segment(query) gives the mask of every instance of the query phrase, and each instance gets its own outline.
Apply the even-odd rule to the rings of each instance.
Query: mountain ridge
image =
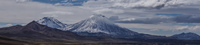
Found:
[[[37,21],[33,21],[29,23],[25,26],[18,26],[20,25],[4,28],[0,28],[0,35],[1,35],[14,38],[15,39],[27,41],[45,41],[49,40],[50,42],[50,39],[56,41],[54,40],[61,41],[65,41],[66,39],[68,40],[72,40],[77,39],[80,37],[76,34],[68,31],[64,31],[53,28],[47,27],[49,26],[42,25],[36,22]],[[59,39],[56,38],[61,38]],[[28,39],[30,40],[27,40]]]
[[[200,40],[200,36],[198,34],[190,32],[186,33],[182,33],[173,35],[171,37],[179,39],[188,40]]]
[[[119,25],[114,24],[114,22],[110,21],[107,17],[101,14],[95,14],[89,17],[89,18],[76,23],[68,26],[64,28],[61,28],[61,30],[66,31],[70,31],[75,33],[81,36],[94,36],[103,37],[101,36],[106,37],[122,38],[145,38],[149,39],[160,38],[168,38],[164,36],[159,36],[146,34],[135,32],[123,27],[117,26]]]
[[[38,22],[40,24],[50,26],[48,27],[55,28],[63,28],[69,25],[63,23],[56,19],[52,17],[43,17],[42,19],[35,21]]]
[[[108,35],[108,37],[123,38],[143,38],[147,39],[145,38],[149,39],[162,38],[167,38],[169,37],[163,36],[159,36],[147,34],[140,33],[132,31],[126,28],[121,27],[115,24],[113,23],[115,22],[110,21],[107,17],[101,14],[95,14],[86,19],[81,21],[74,24],[73,24],[66,26],[65,26],[61,28],[56,28],[61,30],[64,31],[70,31],[75,33],[81,36],[96,36],[100,37],[104,36],[102,37],[107,37]],[[50,19],[53,20],[57,20],[55,21],[50,21],[53,22],[58,22],[62,24],[63,25],[65,24],[52,17],[44,17],[41,21],[41,19],[38,21],[36,21],[40,23],[41,24],[42,24],[41,22],[46,22]],[[47,24],[44,24],[42,25],[47,25],[48,27],[52,27]],[[169,38],[174,38],[175,37],[171,37]],[[54,23],[52,24],[56,24],[58,23]]]
[[[199,41],[197,40],[183,40],[175,38],[167,37],[163,36],[149,35],[150,34],[137,33],[137,32],[133,35],[126,35],[126,30],[124,34],[119,35],[121,34],[113,35],[115,36],[109,34],[103,33],[93,33],[83,32],[79,33],[68,31],[61,30],[56,28],[52,28],[48,26],[37,23],[39,22],[33,21],[24,26],[18,25],[9,27],[1,28],[0,29],[0,35],[12,38],[12,39],[21,41],[30,42],[52,42],[69,43],[99,43],[97,44],[102,43],[129,43],[133,44],[138,43],[162,43],[166,44],[165,43],[169,44],[170,43],[175,44],[179,43],[177,44],[199,44]],[[106,29],[111,27],[114,27],[116,29],[121,28],[121,27],[111,24],[106,24],[106,26],[109,26],[107,27],[101,26],[100,25],[100,29]],[[105,16],[100,15],[100,18],[103,18],[103,20]],[[91,20],[92,21],[96,22],[95,23],[99,21],[97,20]],[[94,25],[87,25],[88,26],[92,26],[93,28],[92,29],[97,27],[93,27]],[[89,23],[87,18],[86,21],[87,22],[90,24],[91,23],[89,20]],[[84,24],[84,23],[81,22],[81,24]],[[121,29],[125,29],[127,28],[123,28]],[[83,35],[79,35],[81,34],[85,34]],[[132,33],[132,32],[133,31],[129,32]],[[88,36],[87,36],[88,34],[90,35]],[[105,24],[101,24],[104,25],[105,25]],[[96,16],[95,18],[97,18]],[[84,19],[83,21],[85,21]],[[110,23],[109,21],[108,23]],[[82,27],[81,25],[80,27]],[[112,29],[114,28],[110,28]],[[127,34],[129,34],[128,32]],[[79,27],[79,24],[78,25]]]
[[[81,36],[94,36],[103,37],[107,37],[122,38],[143,38],[148,39],[163,38],[168,38],[164,36],[159,36],[146,34],[135,32],[123,27],[121,27],[117,25],[113,22],[111,21],[105,16],[101,14],[94,14],[88,18],[74,24],[69,25],[62,28],[56,28],[61,30],[64,31],[70,31],[75,33]],[[45,16],[42,20],[36,21],[39,22],[41,24],[40,22],[46,22],[49,20],[45,19],[44,20]],[[50,19],[53,19],[58,21],[55,21],[55,22],[59,22],[61,22],[57,20],[57,19],[54,19],[53,17]],[[56,24],[56,23],[52,23],[54,24]],[[47,26],[49,25],[47,24],[46,24]],[[50,21],[53,22],[54,21]]]
[[[42,25],[36,22],[37,21],[33,21],[24,26],[18,25],[9,27],[1,28],[0,29],[0,35],[7,37],[9,37],[13,39],[27,42],[58,42],[73,43],[86,43],[91,42],[95,43],[100,42],[127,42],[124,40],[119,39],[108,37],[104,37],[88,36],[80,36],[75,33],[74,33],[70,31],[64,31],[54,28],[49,27],[45,25]]]

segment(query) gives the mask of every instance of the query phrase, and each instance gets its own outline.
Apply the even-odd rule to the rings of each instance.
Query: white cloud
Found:
[[[120,17],[121,18],[136,18],[134,19],[143,18],[155,18],[153,17],[168,18],[172,16],[159,15],[155,15],[158,13],[169,14],[174,14],[191,15],[199,15],[200,13],[199,14],[200,9],[199,7],[200,3],[199,5],[200,0],[192,0],[194,1],[188,0],[96,0],[98,1],[91,0],[93,1],[89,1],[85,3],[84,3],[82,8],[89,9],[90,9],[95,13],[109,15],[116,15]],[[162,8],[160,9],[154,9],[156,8]],[[162,7],[159,7],[160,6]]]
[[[61,1],[64,2],[68,2],[70,0],[63,0],[65,1]]]
[[[99,0],[97,1],[91,1],[84,3],[84,7],[88,9],[93,9],[93,12],[97,13],[113,15],[117,15],[120,18],[125,18],[125,20],[132,20],[144,18],[150,19],[153,18],[157,19],[162,18],[159,20],[161,21],[165,21],[167,20],[161,20],[163,18],[167,18],[165,19],[171,18],[174,16],[159,15],[155,15],[156,13],[171,14],[182,14],[184,15],[193,14],[191,15],[195,14],[199,14],[199,8],[198,4],[199,6],[200,4],[199,5],[200,0],[192,0],[194,1],[188,0]],[[186,31],[182,29],[188,29],[188,30],[187,31],[191,30],[198,29],[197,26],[193,27],[182,28],[180,28],[185,26],[175,25],[171,24],[176,22],[174,22],[168,23],[171,21],[166,21],[168,22],[166,23],[162,23],[162,22],[159,24],[128,24],[117,23],[118,25],[128,28],[134,28],[151,29],[153,31],[161,30],[174,31]],[[162,8],[160,9],[154,9],[156,8]],[[152,20],[152,22],[154,21],[158,21],[156,20]],[[187,28],[191,28],[189,29]],[[160,6],[162,7],[159,7]]]
[[[71,6],[75,4],[72,3],[57,3],[53,5],[60,6]]]
[[[134,18],[123,18],[125,19],[116,20],[119,21],[132,21],[136,19]]]
[[[181,27],[177,27],[176,30],[186,30],[195,31],[200,29],[200,26],[179,26]]]
[[[124,13],[124,10],[117,9],[113,9],[105,8],[106,9],[103,9],[92,11],[99,14],[109,13],[108,14],[110,13],[115,14]]]
[[[16,0],[16,2],[27,2],[31,0],[29,0]]]
[[[89,9],[83,9],[78,7],[80,6],[65,7],[67,6],[57,6],[49,4],[36,2],[28,1],[29,2],[19,3],[15,1],[17,0],[0,0],[0,14],[1,14],[0,18],[0,22],[10,23],[8,22],[15,23],[27,23],[33,20],[35,20],[39,19],[43,17],[49,16],[53,16],[62,21],[68,23],[73,23],[79,21],[88,17],[93,14],[92,11],[88,10]],[[68,22],[69,21],[71,22]]]
[[[49,12],[45,12],[41,13],[44,14],[55,15],[61,15],[70,14],[68,15],[74,14],[72,12],[68,12],[60,11],[53,11]]]
[[[118,1],[114,0],[110,0],[116,3],[112,6],[117,7],[122,7],[126,8],[135,7],[148,7],[152,8],[157,6],[165,4],[167,0],[159,0],[161,1],[155,0],[116,0]]]
[[[96,8],[100,8],[111,7],[112,4],[113,3],[108,0],[96,0],[98,1],[92,0],[87,1],[89,2],[83,3],[83,6],[92,7]]]
[[[12,24],[5,24],[7,25],[3,25],[6,27],[13,26]]]
[[[98,0],[96,1],[89,1],[84,4],[84,6],[95,7],[116,7],[131,8],[157,8],[168,7],[168,6],[172,7],[184,5],[199,5],[200,0],[192,0],[194,1],[188,0]]]

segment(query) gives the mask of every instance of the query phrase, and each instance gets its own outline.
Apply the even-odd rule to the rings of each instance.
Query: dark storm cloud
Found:
[[[192,13],[192,15],[195,14],[195,15],[200,14],[200,12],[199,8],[194,8],[186,7],[188,8],[184,7],[181,7],[177,8],[170,8],[158,10],[152,11],[153,10],[149,11],[146,12],[155,12],[166,13],[170,13],[183,14],[191,15]]]
[[[153,24],[166,23],[200,23],[200,15],[179,15],[181,16],[177,16],[170,18],[144,18],[132,20],[118,20],[114,22],[118,23],[135,23],[148,24]]]
[[[173,17],[173,21],[176,21],[178,23],[200,23],[200,15],[181,15],[183,16],[178,16],[174,18]]]

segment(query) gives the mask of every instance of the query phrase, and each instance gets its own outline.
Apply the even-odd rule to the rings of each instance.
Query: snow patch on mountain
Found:
[[[159,36],[156,36],[145,34],[135,32],[130,30],[126,28],[121,27],[117,25],[113,22],[108,19],[108,18],[103,15],[99,14],[95,14],[91,16],[90,17],[90,18],[83,20],[74,24],[67,25],[63,23],[62,23],[56,19],[55,19],[52,17],[45,17],[37,21],[36,22],[40,24],[45,25],[49,27],[55,28],[65,31],[70,31],[75,33],[81,36],[105,36],[117,38],[146,38],[144,39],[148,38],[146,39],[153,38],[163,38]]]
[[[109,35],[115,36],[124,35],[125,36],[126,35],[130,35],[128,36],[132,35],[137,34],[139,33],[131,31],[130,30],[125,28],[119,27],[119,26],[115,24],[106,17],[103,15],[99,14],[95,14],[95,15],[90,16],[90,18],[84,20],[74,24],[67,27],[69,31],[75,32],[81,35],[81,33],[94,33],[92,34],[97,33],[103,33]]]
[[[43,25],[47,25],[48,27],[55,28],[63,28],[69,25],[63,23],[52,17],[45,17],[39,20],[37,20],[38,23]]]
[[[200,36],[194,33],[190,32],[189,33],[185,33],[177,34],[170,37],[172,37],[180,39],[189,40],[200,40]]]
[[[75,24],[75,25],[78,24],[80,24],[81,27],[80,27],[72,31],[75,32],[84,32],[95,33],[102,32],[108,34],[110,33],[104,30],[98,29],[102,27],[98,27],[101,25],[102,26],[106,26],[103,24],[110,25],[114,25],[114,23],[108,20],[105,16],[101,15],[93,15],[91,16],[90,17],[90,18]],[[74,27],[74,26],[73,25],[73,27]],[[78,25],[77,25],[77,26],[78,26]]]

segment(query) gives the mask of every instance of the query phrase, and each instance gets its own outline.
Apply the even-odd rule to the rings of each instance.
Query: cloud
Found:
[[[199,0],[192,0],[194,1],[188,0],[92,0],[91,2],[91,0],[82,4],[84,5],[79,7],[83,9],[85,9],[91,11],[91,13],[98,13],[106,15],[107,17],[112,16],[108,19],[116,21],[120,21],[120,23],[116,23],[123,27],[130,28],[134,28],[149,29],[151,31],[157,31],[164,30],[163,33],[166,30],[170,32],[175,32],[186,31],[190,31],[192,30],[188,30],[184,30],[180,28],[186,26],[184,25],[185,26],[176,25],[174,24],[185,23],[183,24],[187,23],[191,24],[195,23],[199,23],[196,19],[196,21],[192,23],[191,21],[184,21],[184,22],[180,20],[185,20],[184,18],[188,19],[189,20],[189,18],[185,18],[189,15],[196,17],[199,17],[197,16],[193,16],[200,14],[199,11],[200,13],[199,6],[200,8]],[[180,14],[182,15],[177,15],[175,16],[172,14]],[[84,16],[78,15],[75,16],[79,16],[84,17]],[[188,26],[188,28],[192,27],[194,26]],[[191,20],[191,18],[194,19],[193,17],[190,17],[190,19]],[[86,11],[78,10],[84,12]],[[160,14],[161,15],[156,15],[156,14]],[[85,16],[87,18],[89,16]],[[181,19],[176,19],[179,18]],[[85,18],[81,18],[83,19]],[[72,20],[74,20],[73,18]],[[166,33],[168,33],[167,31]]]
[[[13,26],[13,24],[7,24],[3,25],[0,25],[0,27],[6,27]]]
[[[177,32],[181,32],[179,31],[184,32],[199,32],[200,30],[199,31],[200,27],[199,25],[193,26],[187,25],[183,26],[181,25],[167,24],[136,24],[138,23],[134,24],[121,23],[117,23],[118,25],[128,28],[135,28],[144,29],[148,29],[148,31],[166,31]],[[136,29],[131,29],[134,30],[138,30]]]
[[[71,6],[75,4],[72,3],[57,3],[53,5],[60,6]]]
[[[149,18],[138,18],[133,20],[133,18],[131,21],[130,18],[120,19],[119,19],[114,22],[121,23],[134,23],[147,24],[154,24],[167,23],[200,23],[199,19],[200,21],[200,16],[198,15],[181,15],[177,16],[168,18],[159,17]],[[125,20],[128,19],[129,19],[129,20]]]
[[[172,21],[170,19],[166,18],[145,18],[143,19],[136,19],[132,20],[134,19],[130,20],[126,20],[122,19],[123,20],[118,20],[115,22],[120,23],[136,23],[149,24],[153,24],[166,23],[171,23]]]
[[[160,1],[156,0],[116,0],[118,1],[113,0],[111,1],[115,2],[113,6],[116,7],[130,8],[154,8],[159,9],[165,6],[165,3],[169,2],[166,0],[158,0]]]
[[[108,18],[110,19],[108,20],[114,21],[119,20],[119,17],[117,16],[112,16]]]
[[[101,8],[103,8],[108,7],[106,8],[111,7],[112,4],[113,6],[112,2],[111,2],[108,0],[90,0],[88,1],[84,3],[83,2],[83,6],[90,7]]]
[[[79,21],[87,18],[91,15],[95,13],[98,13],[103,14],[108,17],[111,17],[108,19],[115,21],[120,21],[116,24],[118,24],[123,27],[130,28],[134,28],[149,29],[150,31],[169,30],[181,31],[190,30],[196,30],[200,28],[195,28],[199,26],[188,26],[188,27],[184,25],[184,26],[177,25],[175,24],[183,23],[187,23],[191,24],[195,23],[199,24],[200,23],[199,20],[200,17],[198,16],[200,13],[199,6],[200,8],[199,0],[154,0],[90,0],[86,2],[77,4],[78,6],[73,5],[75,4],[74,2],[72,7],[71,5],[73,4],[69,3],[64,3],[67,1],[65,0],[63,4],[63,2],[62,3],[56,2],[52,4],[47,3],[48,1],[52,1],[50,0],[44,0],[47,2],[40,2],[40,0],[36,1],[22,0],[0,0],[0,22],[9,23],[9,22],[16,23],[27,23],[33,20],[35,20],[39,19],[43,17],[49,16],[54,17],[62,22],[69,24],[72,24]],[[170,16],[172,14],[180,14],[182,15]],[[64,1],[62,0],[56,0],[58,1]],[[83,0],[79,0],[81,1],[83,1]],[[155,15],[158,14],[160,15]],[[83,7],[82,5],[83,3]]]
[[[164,13],[167,14],[171,13],[172,14],[180,14],[187,15],[200,14],[199,12],[200,10],[199,11],[200,7],[199,9],[200,4],[199,3],[200,1],[198,0],[192,0],[194,1],[186,0],[98,0],[96,1],[92,0],[94,1],[89,1],[84,3],[83,6],[84,7],[86,8],[87,6],[87,9],[94,9],[94,12],[97,13],[107,14],[114,15],[135,15],[131,17],[133,17],[141,15],[149,17],[150,14]],[[116,12],[117,10],[122,12],[115,14],[117,13],[108,13],[111,12]],[[154,16],[153,14],[152,16]],[[159,9],[160,8],[162,9]]]
[[[162,16],[163,15],[155,15],[158,14],[166,14],[165,17],[172,17],[168,15],[171,14],[169,15],[173,14],[190,15],[195,15],[200,14],[199,10],[200,8],[199,9],[200,4],[199,3],[200,1],[198,0],[191,1],[187,0],[99,0],[95,1],[93,0],[91,1],[86,2],[80,7],[87,9],[93,9],[90,11],[93,11],[95,13],[109,15],[113,16],[114,15],[119,16],[119,18],[136,18],[134,19],[139,20],[138,18],[142,18],[140,20],[146,20],[143,18],[147,18],[149,19]],[[158,21],[156,22],[151,22],[154,23],[162,23],[162,21]],[[167,19],[162,18],[164,17],[160,17],[164,20],[169,20]],[[145,21],[141,21],[139,22],[143,22]]]
[[[81,8],[78,6],[67,7],[65,6],[57,6],[50,4],[43,3],[30,1],[26,1],[22,3],[16,2],[16,0],[0,0],[0,15],[1,13],[0,17],[0,19],[1,17],[0,22],[9,23],[27,23],[33,20],[35,20],[39,19],[43,17],[53,16],[62,21],[68,23],[73,23],[79,21],[88,17],[93,14],[91,10]]]
[[[16,0],[16,2],[27,2],[31,0],[29,0]]]
[[[186,6],[191,5],[199,5],[200,0],[199,2],[199,0],[192,0],[194,1],[186,0],[99,0],[95,1],[91,0],[93,1],[89,1],[83,4],[91,7],[93,6],[98,7],[110,7],[125,8],[132,8],[141,9],[139,8],[146,9],[144,8],[149,9],[160,9],[164,7],[172,7],[183,6],[188,5]]]
[[[5,27],[14,26],[11,24],[7,24],[5,25],[3,26]]]
[[[57,11],[51,11],[49,12],[43,12],[42,14],[48,15],[49,17],[58,17],[62,15],[73,15],[73,13],[71,12]],[[51,16],[49,16],[50,14]]]
[[[180,26],[176,28],[176,30],[180,30],[187,31],[200,31],[199,28],[200,30],[200,26]]]
[[[89,1],[87,0],[30,0],[36,2],[46,3],[59,6],[82,6],[83,3]]]
[[[70,12],[66,12],[62,11],[52,11],[50,12],[45,12],[41,13],[44,14],[55,15],[62,15],[69,14],[69,15],[74,13]]]
[[[200,15],[181,15],[183,16],[178,16],[174,18],[173,17],[174,21],[176,21],[178,23],[200,23],[199,19],[200,21]]]
[[[168,23],[175,23],[172,18],[174,17],[171,17],[163,15],[158,15],[155,17],[150,17],[149,15],[149,17],[135,18],[126,17],[124,18],[118,18],[118,20],[112,20],[115,21],[117,23],[132,23],[145,24],[155,24]]]
[[[127,28],[135,28],[148,29],[152,31],[165,30],[169,30],[173,31],[174,30],[175,32],[176,28],[176,27],[180,27],[178,26],[172,26],[168,24],[165,25],[165,24],[154,25],[156,24],[133,24],[121,23],[117,23],[118,25],[123,26]]]
[[[111,1],[115,2],[114,7],[118,7],[129,8],[145,8],[158,9],[165,7],[172,7],[176,6],[189,5],[199,5],[199,3],[200,1],[198,0],[191,1],[187,0],[113,0]]]
[[[103,9],[92,11],[99,14],[106,13],[110,13],[115,14],[124,13],[124,10],[116,9],[112,9],[107,8]]]

